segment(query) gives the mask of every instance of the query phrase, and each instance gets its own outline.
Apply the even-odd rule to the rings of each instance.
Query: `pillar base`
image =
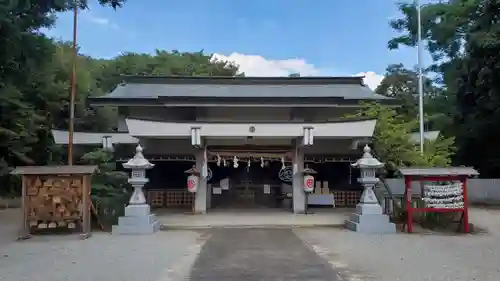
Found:
[[[365,233],[376,233],[380,234],[391,233],[396,233],[396,228],[395,224],[389,221],[389,216],[384,214],[380,205],[378,204],[367,204],[359,203],[356,208],[356,213],[351,214],[348,220],[345,221],[345,225],[347,229],[358,232]]]
[[[142,204],[140,205],[128,205],[125,209],[125,216],[119,218],[117,225],[112,226],[112,234],[151,234],[157,232],[160,228],[160,224],[157,220],[155,215],[150,212],[150,206],[146,204]]]

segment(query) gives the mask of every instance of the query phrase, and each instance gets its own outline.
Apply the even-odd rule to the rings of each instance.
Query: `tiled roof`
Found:
[[[305,98],[309,97],[318,98],[338,98],[356,100],[392,100],[387,97],[375,94],[371,89],[363,84],[362,77],[300,77],[296,78],[278,77],[173,77],[135,76],[133,77],[124,77],[124,83],[120,85],[113,91],[107,95],[92,99],[97,100],[104,98],[121,99],[156,99],[160,97],[174,97],[178,98],[191,97],[241,98]]]

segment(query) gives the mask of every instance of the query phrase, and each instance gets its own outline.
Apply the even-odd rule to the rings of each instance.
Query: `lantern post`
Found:
[[[364,155],[355,163],[352,166],[360,169],[361,174],[358,181],[364,189],[359,202],[356,207],[356,212],[352,214],[346,222],[346,228],[357,232],[372,233],[395,233],[396,229],[395,225],[389,221],[389,216],[383,213],[382,207],[381,207],[373,190],[379,181],[376,175],[377,170],[382,168],[386,165],[372,156],[370,147],[367,144],[364,148]]]
[[[150,212],[150,207],[147,203],[142,189],[147,182],[149,181],[146,176],[146,170],[153,168],[154,164],[145,159],[142,153],[143,150],[139,143],[136,149],[135,156],[122,166],[127,169],[131,169],[131,175],[128,181],[134,189],[133,193],[129,201],[129,205],[125,209],[125,216],[119,218],[118,225],[113,226],[112,231],[113,234],[146,234],[153,233],[159,230],[159,223],[156,219],[156,216]]]

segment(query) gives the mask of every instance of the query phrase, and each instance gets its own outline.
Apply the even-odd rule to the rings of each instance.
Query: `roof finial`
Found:
[[[136,148],[136,153],[139,154],[137,153],[142,153],[143,151],[143,149],[141,145],[139,143]]]
[[[368,145],[367,143],[363,149],[363,152],[366,153],[371,153],[371,149]]]

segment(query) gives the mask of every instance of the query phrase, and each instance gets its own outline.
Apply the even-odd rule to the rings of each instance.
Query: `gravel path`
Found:
[[[319,280],[338,281],[338,275],[327,262],[312,251],[299,239],[293,233],[291,229],[219,229],[211,232],[211,237],[204,246],[194,265],[190,281],[211,281],[234,280],[247,281],[260,280],[273,281],[282,280],[291,281],[295,280],[306,281],[315,281]]]
[[[343,278],[338,280],[407,281],[449,280],[458,281],[498,281],[500,274],[500,210],[471,209],[471,222],[489,231],[485,234],[465,235],[422,234],[366,235],[333,228],[265,229],[214,229],[206,232],[184,231],[168,231],[146,236],[113,236],[103,233],[94,233],[93,237],[84,241],[68,236],[38,236],[24,242],[11,242],[15,236],[16,222],[9,223],[9,218],[15,217],[14,211],[0,211],[0,281],[116,281],[166,281],[189,280],[198,281],[229,280],[337,280],[338,272]]]
[[[200,249],[201,245],[205,239],[200,233],[184,231],[172,231],[143,236],[113,236],[102,233],[95,233],[90,239],[82,241],[74,237],[55,236],[45,237],[35,237],[30,240],[5,244],[0,249],[0,280],[17,281],[119,281],[166,281],[185,280]]]
[[[500,211],[472,209],[470,213],[471,221],[476,224],[488,228],[489,233],[472,235],[412,234],[377,235],[367,235],[350,232],[345,230],[325,229],[298,229],[294,232],[321,256],[328,260],[335,267],[339,269],[346,280],[407,281],[424,281],[431,280],[440,281],[447,280],[460,281],[464,280],[489,281],[500,281]]]

